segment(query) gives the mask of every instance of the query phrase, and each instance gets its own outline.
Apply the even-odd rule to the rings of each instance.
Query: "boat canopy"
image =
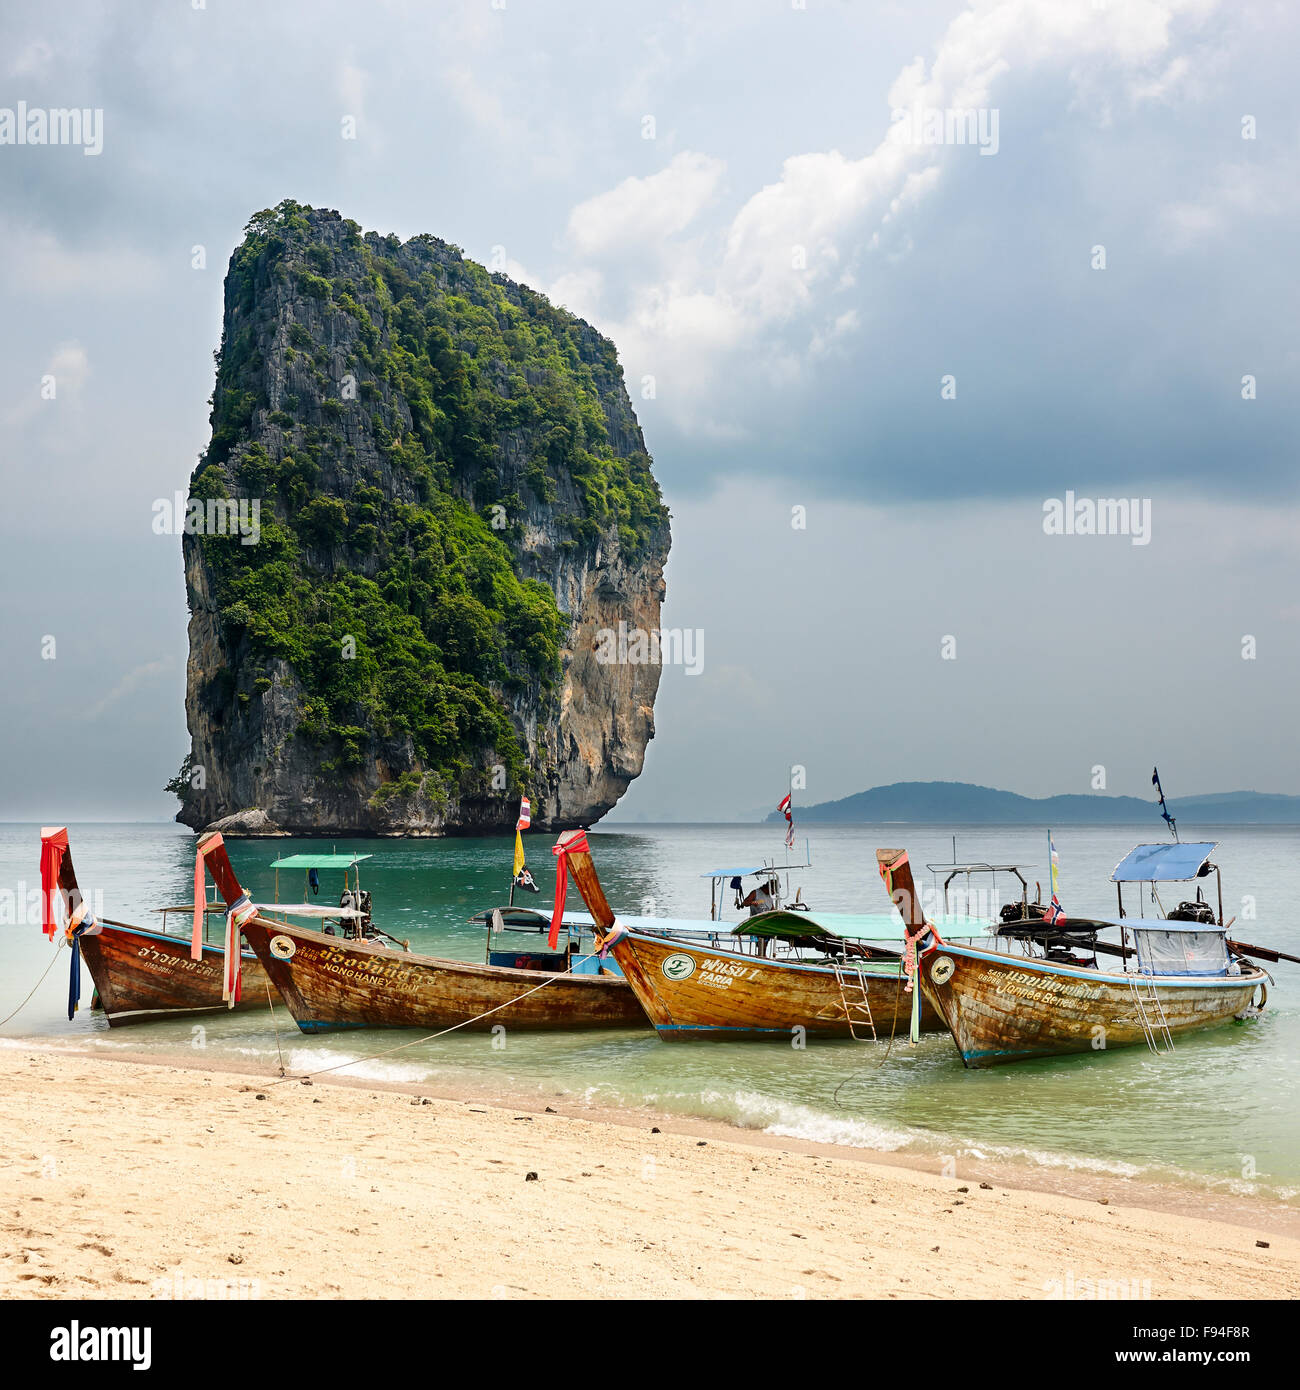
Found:
[[[279,858],[270,865],[275,869],[311,869],[324,870],[353,868],[358,862],[371,858],[369,854],[297,854],[282,858]]]
[[[1141,844],[1130,851],[1115,869],[1111,877],[1113,882],[1149,882],[1188,881],[1204,875],[1210,854],[1216,847],[1217,842],[1167,843]]]
[[[701,874],[700,877],[710,879],[750,876],[767,872],[776,873],[786,866],[761,866],[740,867],[714,870]],[[793,867],[805,867],[803,866],[789,866]]]
[[[776,910],[756,915],[730,928],[732,935],[775,938],[789,940],[824,940],[837,941],[841,939],[821,922],[805,913]]]
[[[1132,930],[1159,930],[1169,932],[1213,932],[1223,935],[1227,929],[1212,923],[1180,920],[1159,917],[1109,916],[1100,916],[1089,919],[1089,924],[1094,926],[1122,928]],[[1077,921],[1081,919],[1067,919],[1067,929],[1070,921]]]

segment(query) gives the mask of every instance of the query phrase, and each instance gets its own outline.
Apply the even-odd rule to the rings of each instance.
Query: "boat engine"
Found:
[[[371,918],[371,894],[369,890],[344,889],[340,898],[340,907],[344,909],[354,909],[363,915],[358,919],[345,919],[343,926],[345,939],[368,938],[373,934]]]
[[[1045,915],[1046,909],[1042,903],[1026,903],[1019,901],[1004,904],[1000,911],[1000,919],[1003,923],[1007,923],[1031,920],[1041,920]]]
[[[1183,921],[1211,925],[1217,923],[1214,912],[1209,903],[1198,900],[1194,902],[1180,902],[1177,908],[1167,913],[1167,920]]]

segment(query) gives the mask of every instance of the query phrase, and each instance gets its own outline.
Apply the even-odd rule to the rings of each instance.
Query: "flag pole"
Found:
[[[1176,820],[1168,811],[1163,790],[1158,774],[1158,768],[1153,767],[1152,783],[1156,786],[1161,813],[1174,838],[1175,842],[1179,842]]]

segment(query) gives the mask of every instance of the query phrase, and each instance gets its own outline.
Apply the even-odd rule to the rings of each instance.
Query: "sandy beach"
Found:
[[[607,1122],[543,1107],[439,1097],[415,1087],[291,1080],[15,1048],[0,1052],[0,1123],[3,1127],[0,1290],[5,1297],[528,1298],[602,1294],[652,1298],[1291,1298],[1300,1294],[1300,1240],[1274,1230],[1056,1193],[1030,1191],[798,1148],[770,1137],[671,1120]]]

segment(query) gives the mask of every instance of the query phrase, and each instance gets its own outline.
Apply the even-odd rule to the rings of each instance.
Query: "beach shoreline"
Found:
[[[592,1108],[571,1094],[544,1098],[413,1082],[317,1076],[309,1084],[233,1059],[113,1055],[15,1040],[0,1052],[0,1114],[8,1134],[0,1282],[7,1297],[167,1297],[180,1287],[256,1287],[256,1297],[565,1297],[595,1286],[635,1297],[1215,1297],[1286,1298],[1300,1295],[1300,1224],[1291,1208],[1239,1198],[1195,1205],[1182,1189],[1109,1177],[1099,1198],[1096,1176],[960,1161],[953,1173],[931,1158],[820,1144],[678,1115]]]

